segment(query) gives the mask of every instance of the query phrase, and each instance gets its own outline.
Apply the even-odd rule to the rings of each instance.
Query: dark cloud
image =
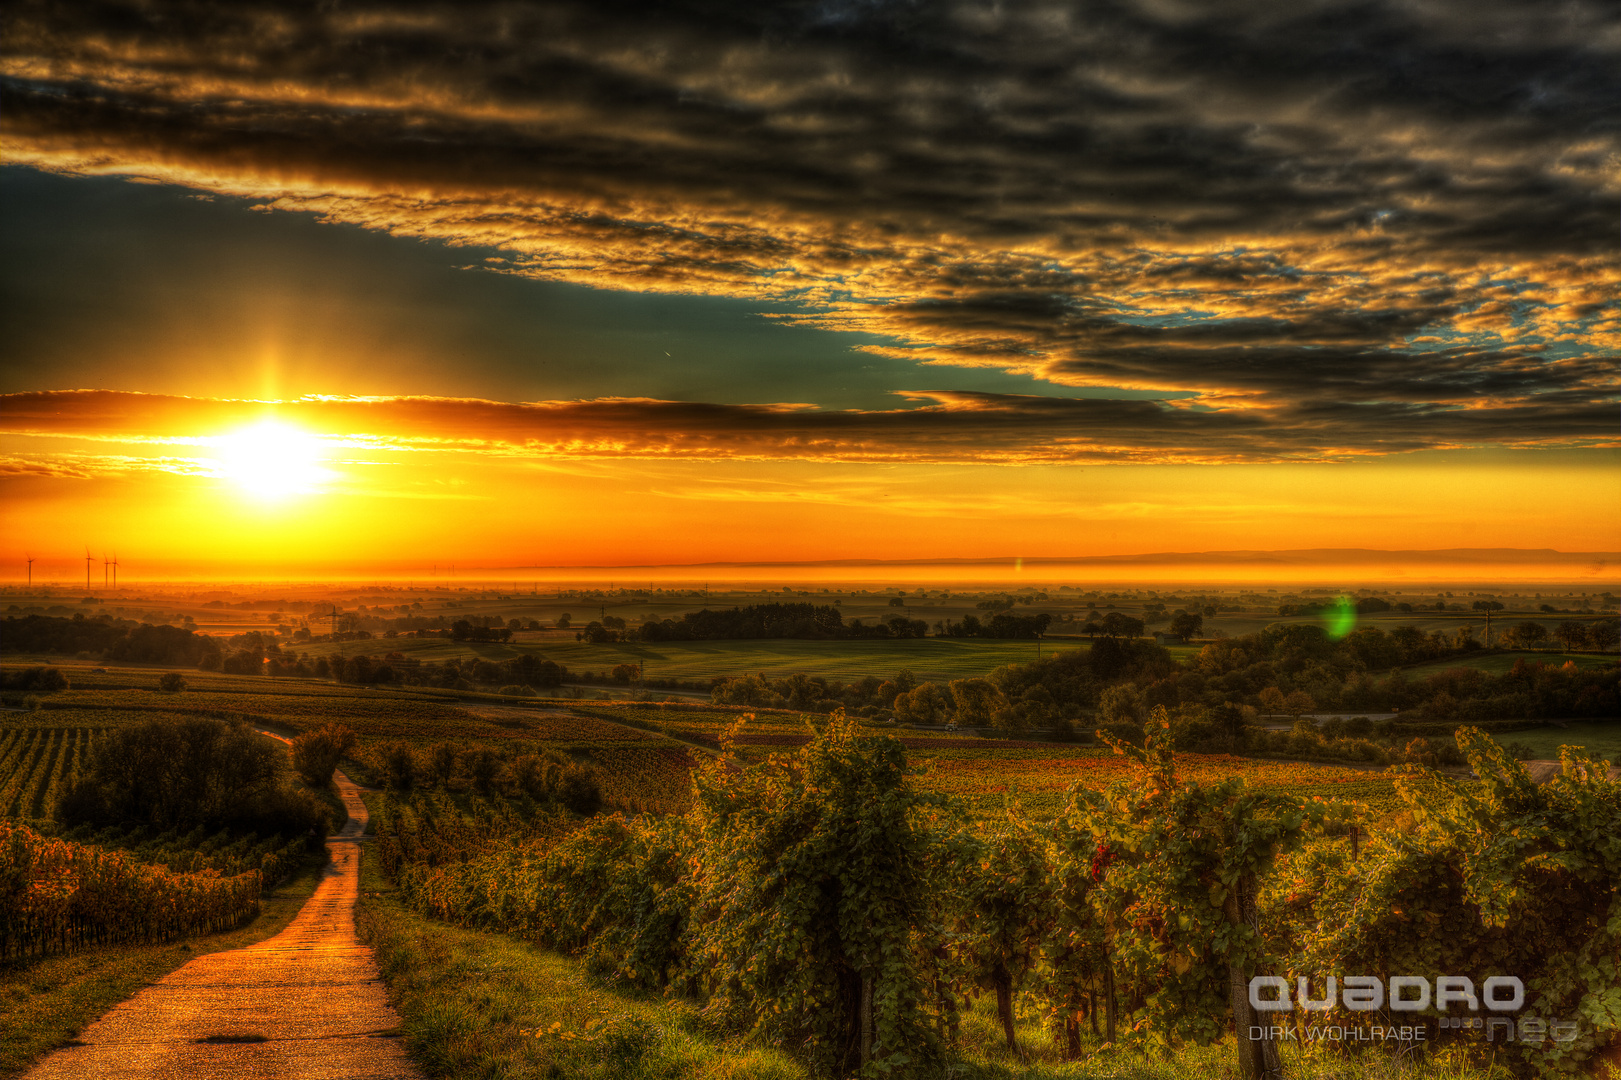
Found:
[[[234,194],[399,234],[505,248],[501,271],[614,288],[722,294],[810,303],[817,325],[890,335],[889,356],[1018,370],[1067,384],[1194,392],[1218,414],[1148,404],[1168,441],[1204,438],[1215,456],[1271,456],[1318,444],[1310,417],[1334,416],[1333,446],[1379,452],[1407,446],[1590,439],[1587,418],[1613,409],[1621,334],[1621,272],[1613,258],[1621,151],[1621,9],[1593,0],[1557,4],[1437,0],[1426,4],[1151,0],[1062,4],[551,4],[35,3],[9,4],[2,27],[7,157],[53,170],[123,172]],[[956,422],[1031,406],[970,406],[932,405]],[[1425,425],[1400,437],[1387,424]]]
[[[913,406],[886,410],[820,410],[800,404],[739,405],[624,398],[525,403],[449,398],[325,398],[270,402],[188,398],[107,391],[69,391],[0,395],[0,434],[87,437],[113,442],[197,440],[271,417],[326,437],[403,448],[538,458],[790,459],[846,462],[1038,464],[1042,463],[1298,461],[1489,444],[1536,447],[1549,444],[1548,430],[1558,429],[1562,444],[1617,446],[1613,410],[1568,399],[1534,407],[1458,409],[1419,403],[1310,404],[1275,410],[1210,410],[1152,401],[1097,400],[939,391],[906,393]]]

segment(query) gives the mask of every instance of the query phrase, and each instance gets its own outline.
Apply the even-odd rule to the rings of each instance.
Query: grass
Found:
[[[462,930],[418,916],[397,903],[393,890],[368,858],[362,866],[362,898],[356,927],[374,949],[393,1005],[400,1011],[408,1052],[430,1077],[489,1078],[516,1076],[616,1080],[620,1078],[686,1076],[718,1080],[806,1080],[805,1070],[780,1052],[714,1037],[703,1031],[692,1009],[648,996],[618,992],[595,983],[580,963],[500,934]]]
[[[1615,763],[1621,764],[1621,721],[1571,723],[1568,727],[1545,726],[1503,733],[1497,737],[1501,743],[1520,742],[1531,746],[1539,759],[1557,760],[1560,746],[1581,746]]]
[[[20,1076],[38,1057],[68,1042],[109,1009],[197,956],[247,946],[275,935],[285,928],[317,887],[324,858],[312,856],[309,863],[262,899],[260,913],[248,924],[231,931],[161,944],[90,949],[0,966],[0,1080]]]

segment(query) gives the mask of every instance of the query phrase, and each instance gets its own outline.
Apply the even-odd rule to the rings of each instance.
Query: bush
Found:
[[[340,760],[356,745],[357,737],[353,731],[342,725],[329,724],[316,731],[300,735],[293,740],[291,750],[293,766],[305,783],[314,788],[323,789],[330,785],[333,773]]]
[[[579,814],[588,816],[596,813],[602,807],[602,793],[600,783],[593,770],[576,766],[571,766],[564,770],[558,784],[557,797],[569,809]]]
[[[534,697],[538,696],[536,691],[532,688],[528,686],[519,684],[512,684],[501,687],[497,692],[502,695],[513,696]]]
[[[66,676],[55,667],[32,667],[4,675],[3,685],[8,689],[42,692],[52,692],[69,689],[70,685]]]
[[[417,766],[415,755],[409,745],[397,741],[382,746],[376,756],[386,784],[398,790],[409,790],[414,784],[416,778]]]
[[[488,749],[479,749],[469,754],[466,759],[469,775],[477,792],[481,794],[489,794],[496,778],[501,770],[502,762],[500,756]],[[597,798],[600,804],[600,787]]]
[[[158,679],[158,689],[164,692],[175,693],[183,691],[186,687],[186,680],[177,672],[167,672]]]
[[[431,746],[427,752],[426,771],[441,788],[447,787],[455,774],[457,764],[460,758],[460,751],[455,744],[447,741],[441,741]]]

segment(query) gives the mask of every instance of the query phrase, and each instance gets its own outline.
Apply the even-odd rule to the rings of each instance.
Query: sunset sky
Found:
[[[0,14],[0,295],[6,331],[0,378],[0,578],[81,573],[85,546],[151,572],[412,572],[437,561],[499,566],[1090,555],[1305,547],[1621,549],[1621,258],[1621,10],[1609,2],[1261,2],[648,4],[12,2]]]

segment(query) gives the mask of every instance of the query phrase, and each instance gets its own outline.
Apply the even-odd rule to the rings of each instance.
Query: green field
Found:
[[[985,675],[1000,665],[1033,661],[1038,655],[1037,641],[934,638],[868,641],[823,641],[769,640],[591,644],[565,639],[556,634],[507,644],[454,642],[446,639],[400,638],[312,645],[298,649],[313,657],[340,652],[346,655],[398,652],[427,662],[474,656],[499,662],[529,651],[575,671],[607,671],[620,664],[643,664],[645,678],[695,680],[754,673],[779,676],[800,672],[849,682],[868,675],[889,677],[906,668],[922,679],[937,681]],[[1040,655],[1047,656],[1060,649],[1085,648],[1084,642],[1040,642]]]
[[[1559,746],[1581,746],[1614,763],[1621,763],[1621,721],[1571,723],[1566,727],[1546,726],[1504,733],[1497,738],[1501,743],[1518,742],[1532,746],[1538,759],[1557,760]]]
[[[1409,675],[1426,675],[1434,672],[1457,667],[1473,668],[1499,675],[1510,671],[1516,662],[1523,659],[1527,663],[1539,663],[1560,666],[1567,662],[1574,662],[1579,669],[1617,667],[1616,657],[1587,653],[1567,654],[1555,651],[1527,651],[1469,656],[1406,668]]]

